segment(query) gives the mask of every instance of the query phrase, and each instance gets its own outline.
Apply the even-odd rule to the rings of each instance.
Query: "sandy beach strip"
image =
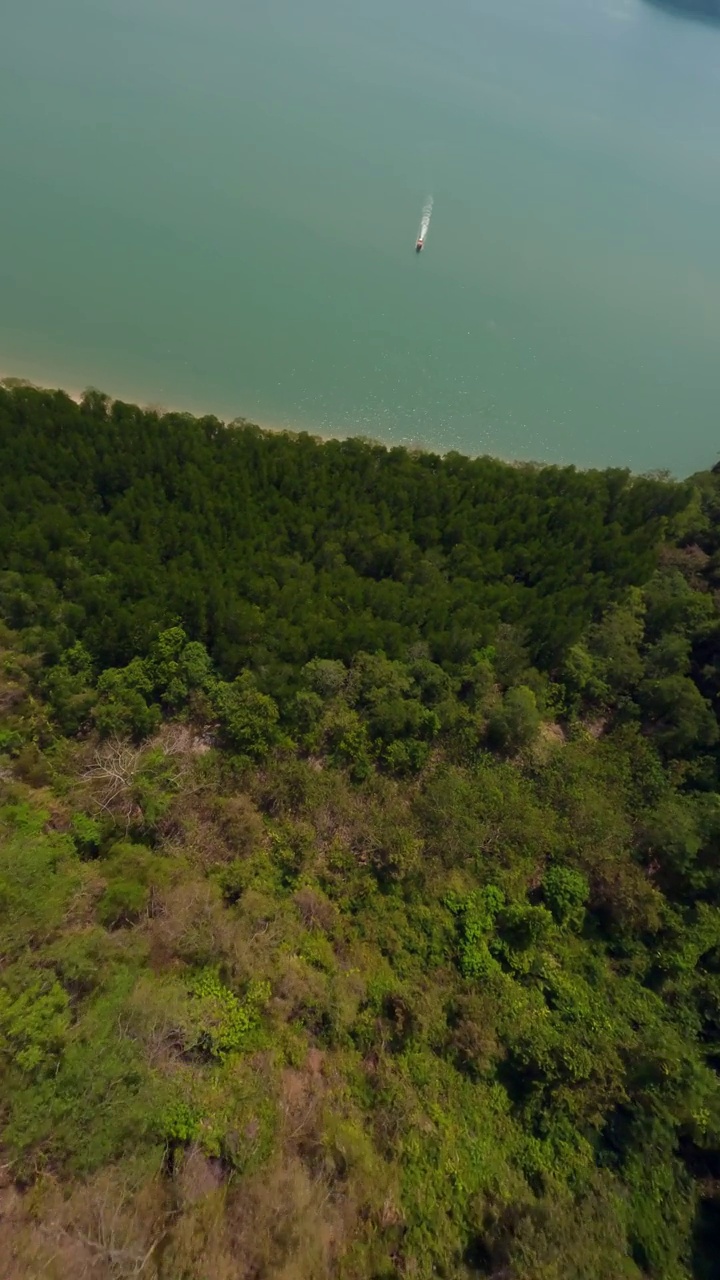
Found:
[[[185,407],[154,401],[143,402],[143,398],[117,396],[91,384],[82,389],[13,373],[0,368],[0,385],[9,388],[23,385],[37,390],[54,392],[61,391],[77,404],[81,404],[87,390],[95,390],[107,396],[111,403],[117,399],[136,405],[146,412],[156,412],[161,416],[168,413],[184,413],[198,420],[210,416],[217,418],[223,426],[244,425],[256,427],[265,432],[290,435],[308,435],[312,438],[323,441],[348,438],[349,433],[320,432],[305,426],[296,426],[240,415],[229,416],[210,411],[189,410]]]

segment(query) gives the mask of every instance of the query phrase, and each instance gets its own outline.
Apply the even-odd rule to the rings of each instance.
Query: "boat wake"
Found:
[[[420,252],[424,246],[431,219],[433,207],[433,197],[429,196],[422,210],[421,219],[416,242],[416,252]]]

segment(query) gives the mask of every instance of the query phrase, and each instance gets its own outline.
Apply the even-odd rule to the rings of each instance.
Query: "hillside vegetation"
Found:
[[[417,454],[360,441],[328,442],[138,409],[89,392],[79,407],[63,394],[8,385],[0,388],[0,1247],[11,1280],[126,1280],[473,1280],[715,1280],[720,1232],[720,476],[708,471],[689,482]]]

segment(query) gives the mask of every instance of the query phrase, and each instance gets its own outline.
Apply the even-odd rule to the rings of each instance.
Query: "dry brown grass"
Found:
[[[222,1166],[219,1160],[207,1157],[197,1146],[193,1145],[187,1151],[177,1172],[175,1189],[180,1205],[184,1208],[194,1205],[221,1190],[225,1181]]]
[[[280,1078],[277,1147],[269,1164],[236,1182],[228,1176],[220,1161],[206,1156],[196,1145],[190,1146],[176,1164],[173,1176],[113,1168],[69,1189],[46,1177],[24,1196],[10,1186],[0,1189],[0,1253],[4,1280],[198,1280],[337,1280],[341,1274],[349,1280],[368,1274],[367,1267],[343,1263],[355,1246],[375,1240],[377,1245],[401,1228],[401,1213],[358,1117],[347,1113],[342,1089],[339,1094],[332,1056],[312,1048],[301,1067],[284,1069]]]
[[[308,1053],[303,1069],[287,1068],[282,1072],[280,1090],[281,1140],[285,1153],[301,1154],[318,1148],[321,1142],[323,1111],[328,1093],[328,1083],[323,1072],[325,1056],[319,1049],[313,1048]]]
[[[277,963],[277,970],[273,990],[272,1008],[276,1017],[283,1023],[301,1022],[306,1029],[312,1029],[314,1023],[319,1022],[328,1002],[328,976],[314,968],[298,955],[279,955]]]
[[[69,1196],[49,1178],[24,1197],[9,1188],[0,1193],[0,1249],[5,1264],[9,1259],[9,1269],[2,1271],[6,1280],[91,1280],[131,1280],[135,1277],[158,1280],[155,1256],[170,1219],[167,1191],[158,1178],[150,1178],[133,1189],[118,1171],[108,1170],[88,1182],[74,1187]]]
[[[333,1198],[325,1179],[312,1177],[301,1160],[291,1158],[288,1162],[266,1171],[244,1195],[238,1195],[229,1206],[228,1222],[237,1250],[236,1256],[244,1258],[245,1266],[238,1274],[238,1280],[321,1280],[334,1274],[336,1261],[344,1249],[348,1232],[348,1204]]]
[[[0,1189],[0,1244],[3,1280],[152,1280],[304,1280],[328,1280],[336,1274],[335,1263],[344,1250],[353,1216],[347,1199],[335,1200],[325,1179],[313,1177],[298,1157],[278,1161],[234,1190],[229,1189],[216,1162],[209,1160],[193,1147],[187,1153],[172,1185],[153,1177],[132,1191],[117,1172],[109,1171],[63,1195],[61,1188],[50,1183],[26,1198],[12,1188]]]
[[[156,895],[153,917],[144,926],[149,938],[151,961],[155,969],[163,969],[178,959],[190,965],[216,963],[232,954],[235,929],[233,921],[224,909],[219,888],[207,879],[186,880]]]
[[[207,1193],[175,1217],[163,1246],[158,1280],[273,1280],[328,1280],[336,1274],[335,1263],[345,1247],[346,1229],[342,1207],[333,1203],[326,1183],[311,1177],[299,1159],[273,1165],[243,1184],[242,1190],[230,1191],[223,1186]]]
[[[266,836],[262,819],[250,797],[243,794],[229,797],[219,797],[207,791],[201,786],[183,786],[160,824],[160,833],[165,843],[181,851],[187,859],[204,871],[246,856],[264,847]]]
[[[337,908],[330,901],[327,897],[309,886],[303,886],[294,894],[294,901],[301,919],[307,929],[318,929],[330,935],[337,926],[339,919]]]

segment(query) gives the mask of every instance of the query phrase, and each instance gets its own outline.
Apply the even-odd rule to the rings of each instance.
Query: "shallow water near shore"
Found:
[[[720,327],[720,28],[682,20],[642,0],[420,0],[368,0],[362,7],[342,0],[208,0],[201,6],[192,0],[7,0],[0,46],[0,368],[5,372],[76,387],[91,383],[121,396],[330,434],[361,433],[388,441],[521,458],[690,472],[718,457],[717,398]],[[413,253],[421,211],[429,196],[435,199],[425,251]]]

